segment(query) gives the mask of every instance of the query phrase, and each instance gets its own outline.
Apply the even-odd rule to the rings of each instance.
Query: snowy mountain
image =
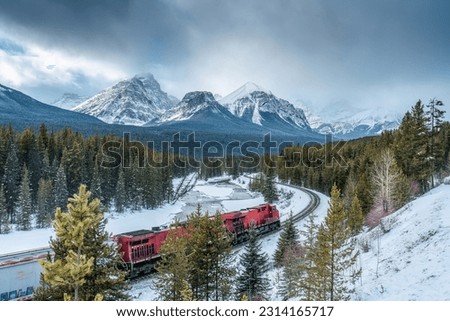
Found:
[[[355,108],[350,108],[344,104],[340,104],[329,106],[318,111],[314,111],[310,108],[306,106],[300,101],[296,101],[295,105],[299,108],[303,109],[311,127],[316,132],[322,134],[331,134],[343,139],[350,139],[368,136],[380,135],[384,130],[392,130],[398,128],[401,121],[401,115],[393,113],[390,111],[382,108],[378,108],[374,110],[366,110]]]
[[[51,102],[50,105],[59,107],[64,109],[71,110],[78,105],[89,99],[91,97],[81,96],[80,95],[73,93],[64,93],[61,97]]]
[[[310,126],[302,109],[296,107],[287,101],[274,96],[271,92],[253,83],[249,82],[236,90],[219,101],[223,105],[235,116],[246,121],[263,127],[267,129],[284,131],[290,133],[298,131],[310,131]]]
[[[88,128],[100,128],[104,123],[94,117],[66,110],[40,102],[16,90],[0,85],[0,124],[11,124],[17,128],[36,127],[43,123],[52,128],[57,128],[70,127],[83,132]]]
[[[249,132],[254,133],[261,130],[236,117],[226,108],[217,102],[212,93],[201,91],[187,93],[182,99],[179,104],[167,111],[160,117],[149,122],[146,126],[159,126],[163,128],[174,128],[200,131],[217,132],[238,133]]]
[[[156,121],[156,123],[166,123],[182,121],[187,120],[195,116],[199,116],[199,113],[210,112],[214,114],[222,114],[223,116],[231,118],[227,110],[217,102],[212,93],[206,92],[197,91],[195,92],[191,92],[186,94],[180,102],[173,108],[169,110]]]
[[[136,125],[140,126],[152,120],[161,116],[165,111],[173,106],[176,98],[170,97],[161,89],[159,84],[150,73],[137,75],[131,79],[122,81],[98,94],[77,106],[72,110],[94,116],[102,120],[107,123],[114,124]]]

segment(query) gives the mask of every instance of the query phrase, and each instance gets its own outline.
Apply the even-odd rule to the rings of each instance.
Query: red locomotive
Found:
[[[122,258],[131,277],[151,272],[154,268],[155,264],[159,258],[160,249],[170,229],[160,230],[158,227],[151,230],[139,230],[120,234],[113,237],[114,241],[119,245],[119,250],[122,254]],[[254,223],[259,234],[263,234],[276,229],[280,228],[280,219],[279,212],[275,206],[270,204],[264,204],[243,210],[221,214],[226,228],[233,237],[233,244],[238,244],[248,240],[248,231],[252,223]]]

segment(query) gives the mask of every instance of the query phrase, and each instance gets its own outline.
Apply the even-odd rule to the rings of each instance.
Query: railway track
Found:
[[[298,189],[306,194],[310,197],[310,201],[308,205],[301,211],[293,216],[293,217],[294,223],[303,219],[315,210],[320,204],[320,199],[318,195],[314,192],[308,189],[301,187],[289,184],[283,183],[276,183],[279,185]]]
[[[306,207],[299,212],[294,214],[291,219],[295,222],[301,221],[315,210],[320,204],[320,197],[314,192],[308,189],[298,186],[279,182],[275,184],[283,186],[297,189],[303,192],[309,196],[310,201]],[[274,234],[279,232],[279,229],[277,230],[270,231],[261,235],[259,239],[263,239]],[[245,242],[239,244],[234,247],[235,249],[239,249],[247,243]],[[285,223],[283,221],[280,226],[283,227]],[[245,175],[245,177],[250,178],[250,177]]]

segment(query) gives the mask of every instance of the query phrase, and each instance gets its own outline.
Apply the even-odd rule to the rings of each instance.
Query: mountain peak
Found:
[[[139,74],[128,80],[124,80],[100,93],[74,108],[74,110],[94,116],[108,123],[113,123],[131,125],[142,125],[162,115],[165,111],[174,106],[175,101],[168,96],[166,92],[162,91],[159,84],[151,73]]]
[[[155,81],[156,82],[155,78],[153,74],[149,72],[143,72],[145,73],[141,73],[137,74],[133,77],[134,79],[145,80]]]
[[[250,95],[251,93],[256,92],[263,92],[270,95],[273,94],[268,90],[267,90],[260,86],[252,82],[248,82],[223,98],[219,100],[222,105],[233,104],[236,100],[241,99]]]
[[[182,100],[182,102],[190,102],[194,101],[195,105],[196,104],[207,102],[216,102],[215,98],[211,92],[203,91],[196,91],[192,92],[186,93]]]
[[[260,86],[254,83],[249,81],[250,82],[246,82],[241,88],[243,90],[249,93],[257,91],[264,92],[271,94],[271,92]]]
[[[86,96],[82,96],[75,93],[72,93],[66,92],[59,98],[54,100],[49,104],[51,105],[70,110],[76,106],[80,104],[89,99],[90,98]]]

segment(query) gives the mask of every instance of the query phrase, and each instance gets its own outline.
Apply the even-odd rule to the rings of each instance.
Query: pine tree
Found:
[[[118,180],[116,185],[115,198],[115,206],[116,212],[121,213],[123,213],[127,203],[126,191],[125,186],[124,173],[121,166],[120,166]]]
[[[268,292],[271,288],[269,280],[266,275],[269,270],[269,258],[262,250],[262,246],[258,239],[258,234],[253,223],[249,231],[249,240],[245,247],[244,252],[240,256],[240,261],[241,271],[236,281],[236,293],[239,300],[245,295],[247,296],[248,300],[262,300],[267,299]]]
[[[158,263],[156,269],[158,273],[156,274],[155,287],[157,291],[159,300],[168,301],[179,301],[192,300],[192,292],[188,283],[190,270],[190,266],[188,254],[188,248],[189,236],[181,230],[177,224],[169,233],[160,251],[161,259]],[[187,293],[188,288],[190,293]]]
[[[77,141],[73,143],[72,148],[65,148],[62,156],[61,163],[64,167],[67,178],[67,189],[70,193],[74,193],[77,189],[81,182],[82,172],[82,164],[83,158],[81,144]]]
[[[301,299],[305,301],[313,301],[316,296],[317,298],[316,292],[319,287],[319,281],[317,275],[317,270],[315,264],[317,260],[316,255],[316,250],[318,225],[316,223],[317,215],[313,212],[307,217],[306,230],[301,232],[301,234],[304,240],[303,242],[304,256],[300,265],[299,266],[300,282],[299,280],[300,294]]]
[[[343,204],[340,198],[340,190],[333,184],[327,215],[324,223],[320,225],[317,236],[316,248],[314,250],[314,266],[316,277],[318,281],[318,288],[314,289],[315,295],[314,300],[338,301],[350,299],[350,294],[354,291],[352,285],[360,275],[360,269],[355,268],[357,257],[360,254],[355,250],[356,246],[355,239],[350,237],[350,230],[346,221],[346,215]]]
[[[436,142],[436,137],[442,127],[444,118],[445,111],[444,111],[439,108],[445,105],[441,101],[434,98],[433,100],[432,98],[426,108],[430,109],[426,112],[427,116],[427,121],[429,125],[430,129],[430,150],[429,152],[431,160],[431,187],[434,188],[434,176],[436,168],[436,164],[442,163],[444,156],[444,149],[442,145]]]
[[[52,216],[51,214],[54,210],[54,203],[53,188],[51,180],[48,180],[40,178],[38,186],[37,201],[36,224],[38,228],[45,228],[51,226]]]
[[[295,248],[299,246],[299,233],[297,229],[294,224],[293,218],[291,213],[288,219],[284,224],[284,226],[279,238],[278,241],[276,250],[274,254],[274,259],[275,267],[279,267],[283,266],[283,262],[285,258],[285,251],[289,250],[293,250]]]
[[[95,161],[93,173],[92,177],[90,190],[92,193],[93,197],[100,199],[102,202],[102,189],[101,178],[99,170],[98,162],[96,161]]]
[[[24,167],[23,171],[18,203],[17,226],[18,230],[30,230],[32,227],[32,203],[30,185],[29,175],[28,168]]]
[[[15,213],[16,205],[19,194],[20,188],[21,178],[21,174],[19,165],[19,161],[17,153],[17,148],[15,144],[11,142],[9,149],[4,169],[4,173],[3,177],[2,182],[4,189],[6,200],[7,211],[10,217],[10,223],[16,223]]]
[[[234,278],[236,270],[233,267],[233,259],[231,251],[232,249],[232,239],[224,225],[223,220],[219,212],[217,212],[213,217],[209,219],[208,239],[208,247],[211,259],[210,258],[211,266],[211,271],[212,299],[216,301],[224,301],[229,299],[232,293],[232,281]]]
[[[6,199],[4,191],[3,185],[0,184],[0,234],[6,234],[10,232],[9,216],[8,216],[6,203]]]
[[[411,160],[413,164],[413,171],[414,175],[421,186],[423,193],[429,189],[428,180],[431,175],[431,167],[429,154],[428,150],[429,142],[429,133],[427,125],[427,121],[424,109],[424,105],[419,100],[416,104],[412,109],[412,113],[414,128],[415,132],[413,137],[415,153],[416,157]]]
[[[302,260],[304,256],[303,248],[298,245],[286,248],[284,252],[284,258],[282,268],[281,283],[278,292],[281,296],[283,300],[287,300],[291,298],[299,297],[301,294],[301,287],[302,269],[301,271]]]
[[[64,168],[62,164],[61,164],[58,169],[55,180],[54,187],[54,195],[55,199],[54,203],[56,208],[58,207],[64,210],[66,207],[68,195],[69,195],[67,187],[67,180]]]
[[[275,175],[274,171],[276,171],[272,168],[271,167],[268,174],[266,177],[262,191],[262,193],[264,197],[265,202],[270,203],[272,203],[278,200],[279,198],[276,185],[275,182]]]
[[[353,198],[350,209],[348,211],[348,217],[347,219],[351,235],[355,235],[359,233],[361,230],[363,226],[364,222],[364,215],[361,207],[360,202],[356,194]]]
[[[81,185],[77,194],[70,198],[67,212],[63,212],[58,207],[56,211],[54,224],[56,238],[51,240],[50,245],[54,253],[54,260],[40,262],[43,268],[43,285],[37,292],[37,300],[96,300],[100,299],[109,300],[119,300],[128,298],[124,292],[126,288],[123,271],[118,270],[117,266],[120,260],[116,245],[109,243],[109,234],[104,230],[106,222],[100,208],[101,204],[98,199],[90,200],[91,193],[87,191],[85,185]]]
[[[210,219],[207,212],[203,214],[199,205],[196,212],[189,217],[187,226],[187,230],[191,237],[188,250],[190,260],[191,270],[189,283],[193,292],[193,298],[196,300],[226,300],[231,293],[231,279],[234,274],[231,262],[231,237],[223,224],[223,220],[218,213]]]

